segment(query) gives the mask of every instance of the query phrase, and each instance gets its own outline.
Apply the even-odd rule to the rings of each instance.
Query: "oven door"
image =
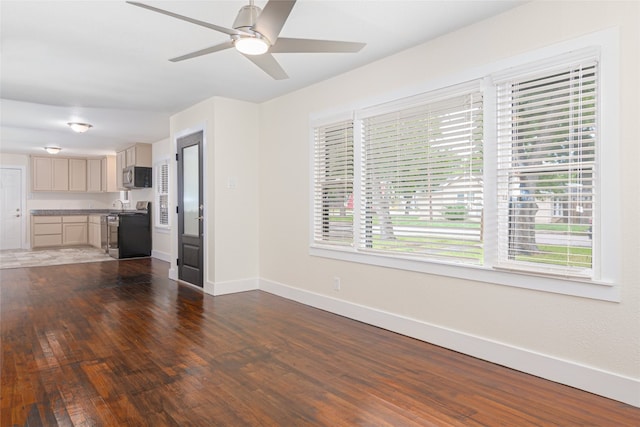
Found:
[[[107,240],[108,244],[108,252],[111,257],[118,259],[120,258],[119,243],[118,239],[119,223],[119,217],[116,215],[109,215],[107,218],[107,222],[108,236]]]

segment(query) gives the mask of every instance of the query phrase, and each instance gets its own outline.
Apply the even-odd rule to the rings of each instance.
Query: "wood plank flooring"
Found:
[[[166,279],[168,264],[151,259],[3,270],[0,274],[1,355],[0,426],[395,426],[640,426],[640,409],[554,383],[447,350],[258,291],[215,297]]]

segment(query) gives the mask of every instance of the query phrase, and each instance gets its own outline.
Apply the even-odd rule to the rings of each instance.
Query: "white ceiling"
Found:
[[[226,41],[226,35],[116,0],[51,1],[0,0],[0,98],[0,151],[8,153],[43,153],[44,145],[59,145],[67,155],[100,155],[113,153],[135,142],[153,143],[169,136],[169,116],[214,95],[256,102],[261,102],[326,79],[505,11],[525,2],[520,0],[442,0],[358,0],[298,0],[281,32],[281,37],[310,38],[364,42],[368,45],[358,53],[326,54],[273,54],[291,78],[277,82],[232,49],[173,64],[167,59]],[[225,27],[231,27],[238,11],[248,1],[145,1],[141,2]],[[65,124],[70,121],[88,122],[95,126],[86,134],[74,134]],[[263,7],[266,0],[256,0],[256,5]]]

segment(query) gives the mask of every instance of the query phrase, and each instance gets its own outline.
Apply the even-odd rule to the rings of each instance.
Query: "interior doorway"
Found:
[[[25,219],[23,208],[23,170],[19,168],[4,167],[0,169],[0,250],[22,248]]]
[[[204,217],[203,192],[203,155],[202,151],[203,131],[177,139],[178,187],[178,278],[186,282],[203,287],[203,274],[204,270],[203,255],[203,239]]]

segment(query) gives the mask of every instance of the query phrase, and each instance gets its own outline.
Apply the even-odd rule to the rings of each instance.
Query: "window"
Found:
[[[483,167],[482,148],[483,137],[482,132],[483,106],[479,84],[473,89],[462,93],[434,99],[427,98],[411,106],[392,106],[391,111],[377,112],[378,108],[362,113],[362,150],[358,248],[362,251],[425,257],[467,263],[482,264],[481,228]]]
[[[314,133],[315,146],[314,161],[314,242],[341,246],[353,244],[353,187],[354,173],[353,120],[346,120],[315,128]]]
[[[157,175],[156,178],[156,192],[155,203],[156,209],[155,222],[155,226],[166,228],[170,226],[169,219],[169,160],[164,161],[156,164],[155,169]]]
[[[314,151],[313,235],[310,254],[330,258],[612,301],[619,300],[619,223],[622,198],[620,192],[618,115],[618,32],[607,30],[451,77],[448,86],[431,87],[423,93],[342,112],[342,119],[312,120]]]
[[[593,263],[591,230],[593,219],[593,205],[597,202],[594,187],[598,129],[596,120],[597,106],[597,63],[591,60],[576,63],[537,73],[517,76],[497,85],[497,125],[499,224],[499,264],[525,270],[552,271],[565,275],[591,277]]]

